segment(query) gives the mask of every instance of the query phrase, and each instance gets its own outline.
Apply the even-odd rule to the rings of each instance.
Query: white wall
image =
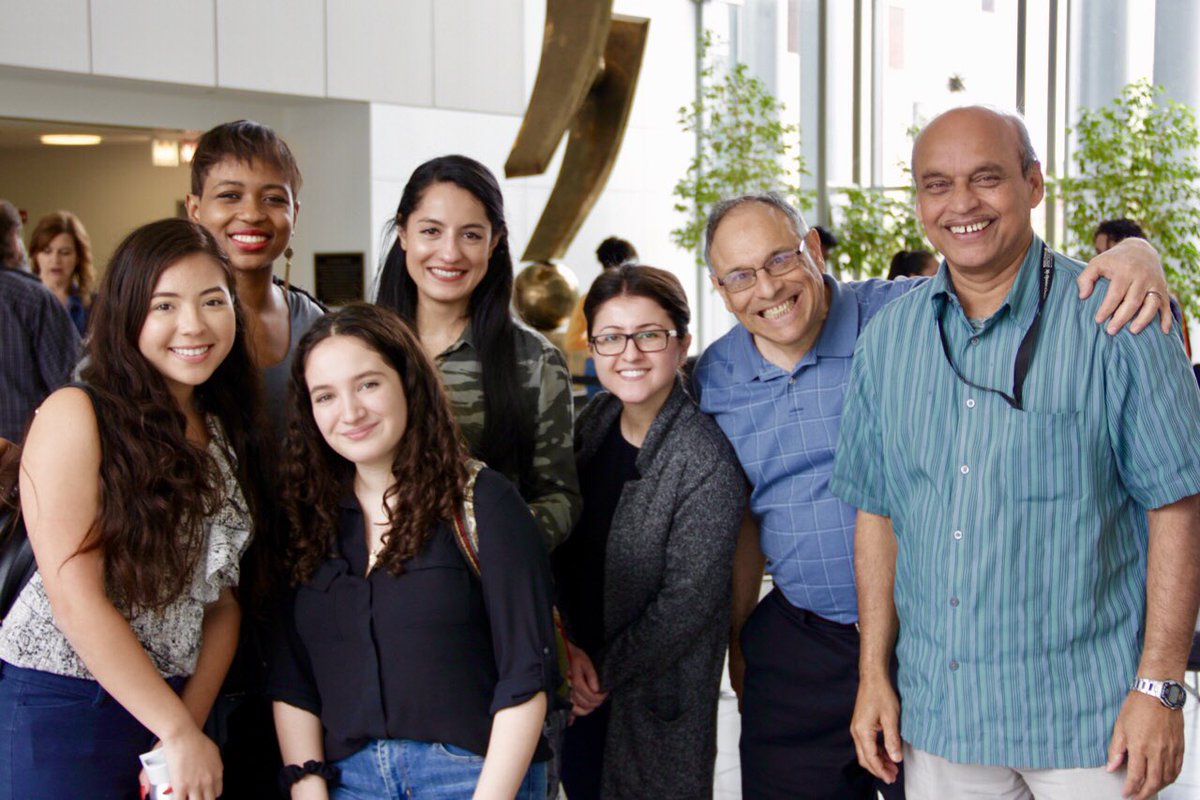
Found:
[[[0,0],[0,17],[11,22],[0,27],[0,65],[303,96],[388,102],[507,114],[522,113],[525,81],[524,0],[185,0]]]
[[[482,160],[502,179],[514,253],[520,257],[558,175],[561,151],[543,176],[504,180],[503,166],[525,110],[540,58],[545,0],[340,0],[336,3],[316,0],[163,0],[149,12],[136,0],[47,0],[32,10],[17,0],[0,0],[10,18],[43,15],[45,24],[19,36],[10,28],[0,31],[0,92],[5,116],[202,131],[222,121],[248,116],[274,126],[294,148],[305,178],[297,236],[294,281],[311,286],[311,254],[320,251],[364,250],[372,277],[379,255],[379,234],[413,168],[430,157],[458,151]],[[644,261],[677,272],[693,300],[711,301],[689,255],[670,244],[669,231],[683,220],[673,209],[672,187],[685,171],[695,143],[677,125],[678,109],[692,99],[694,88],[694,3],[690,0],[615,0],[614,12],[651,18],[646,52],[626,136],[605,190],[565,257],[585,290],[598,272],[593,250],[606,235],[621,235],[635,243]],[[61,39],[47,32],[54,19],[67,34]],[[247,37],[238,25],[254,28],[259,35]]]

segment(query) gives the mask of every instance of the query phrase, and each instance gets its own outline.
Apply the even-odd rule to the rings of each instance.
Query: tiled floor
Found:
[[[718,752],[715,770],[715,800],[740,800],[740,770],[737,746],[740,724],[736,701],[725,684],[719,706],[718,731]],[[1183,771],[1175,784],[1159,794],[1160,800],[1200,800],[1200,704],[1195,696],[1189,694],[1188,702],[1184,710],[1186,749]],[[1194,685],[1196,678],[1194,674],[1189,674],[1189,684]]]

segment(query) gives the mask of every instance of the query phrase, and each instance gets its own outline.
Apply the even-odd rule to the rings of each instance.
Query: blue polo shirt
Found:
[[[1027,768],[1093,768],[1104,764],[1112,727],[1135,673],[1143,639],[1148,538],[1147,511],[1200,492],[1200,396],[1179,338],[1150,329],[1134,337],[1126,329],[1111,338],[1093,320],[1105,291],[1079,302],[1075,282],[1083,265],[1056,254],[1038,339],[1024,386],[1024,410],[1012,409],[1003,398],[959,381],[944,355],[936,322],[941,316],[951,357],[967,381],[1011,393],[1016,349],[1037,312],[1042,242],[1035,237],[1013,286],[998,311],[974,325],[965,315],[943,266],[931,281],[886,309],[858,341],[831,489],[851,505],[891,518],[898,544],[894,597],[900,621],[898,652],[903,737],[917,747],[955,762]]]
[[[829,487],[843,404],[855,344],[866,323],[888,302],[925,282],[921,280],[838,282],[827,276],[823,277],[832,294],[828,315],[816,343],[790,372],[772,364],[759,353],[748,330],[740,323],[706,349],[697,365],[694,380],[702,411],[712,415],[730,440],[752,486],[750,508],[759,525],[761,546],[775,584],[792,604],[841,623],[858,621],[853,566],[853,538],[855,510],[831,494]]]

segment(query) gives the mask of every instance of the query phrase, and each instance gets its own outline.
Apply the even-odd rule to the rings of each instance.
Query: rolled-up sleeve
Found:
[[[273,701],[280,701],[320,716],[322,707],[308,652],[297,631],[295,623],[295,593],[291,592],[286,602],[282,603],[270,639],[269,665],[265,690],[266,696]]]
[[[475,508],[479,539],[479,552],[483,598],[490,625],[497,670],[497,680],[489,713],[523,703],[542,691],[551,691],[558,682],[552,610],[552,588],[548,557],[529,508],[509,482],[493,470],[484,470],[479,476],[476,487]]]

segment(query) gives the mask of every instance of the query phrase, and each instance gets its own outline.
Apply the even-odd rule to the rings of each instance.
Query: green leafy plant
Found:
[[[685,223],[670,233],[673,243],[695,253],[698,265],[703,265],[702,243],[707,216],[714,204],[726,197],[760,191],[779,191],[801,209],[809,204],[809,198],[799,187],[800,176],[808,174],[801,152],[798,127],[781,121],[784,107],[748,69],[745,64],[736,64],[718,78],[716,67],[708,58],[713,42],[711,33],[706,30],[699,44],[704,62],[700,96],[689,105],[679,108],[679,121],[685,131],[697,135],[698,147],[685,175],[674,187],[675,210],[685,215]]]
[[[835,208],[835,227],[839,240],[836,256],[837,266],[843,274],[855,278],[860,278],[886,275],[893,255],[900,250],[930,249],[914,210],[914,193],[911,185],[903,189],[889,190],[872,187],[849,186],[836,190],[845,200]]]
[[[1102,220],[1125,217],[1137,220],[1161,255],[1169,283],[1183,306],[1194,314],[1200,313],[1200,172],[1194,155],[1200,142],[1195,112],[1189,107],[1161,96],[1163,89],[1144,79],[1128,84],[1110,105],[1097,109],[1082,109],[1076,130],[1077,146],[1073,156],[1074,174],[1058,182],[1066,213],[1066,250],[1085,261],[1092,253],[1092,233]]]

